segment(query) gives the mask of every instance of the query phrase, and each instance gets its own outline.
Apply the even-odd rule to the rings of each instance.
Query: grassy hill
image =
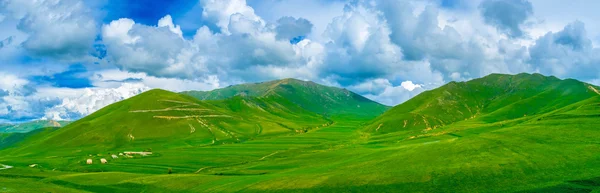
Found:
[[[108,106],[90,115],[54,132],[50,133],[43,139],[30,143],[24,147],[18,147],[11,149],[11,153],[15,154],[23,152],[29,154],[33,151],[43,154],[72,154],[72,152],[86,152],[78,155],[95,154],[99,152],[117,151],[126,151],[159,150],[173,148],[194,147],[227,143],[237,143],[257,137],[304,132],[310,129],[329,124],[331,121],[317,114],[305,110],[287,102],[275,96],[261,98],[235,97],[224,100],[203,102],[186,95],[155,89],[141,94],[131,98]]]
[[[237,96],[248,96],[260,98],[264,98],[277,97],[290,102],[296,104],[302,108],[316,113],[328,116],[356,116],[370,118],[379,115],[388,109],[389,107],[370,100],[362,96],[345,89],[320,85],[310,81],[303,81],[295,79],[284,79],[266,82],[235,85],[224,88],[211,91],[188,91],[183,93],[194,97],[201,100],[214,100],[225,99]]]
[[[552,76],[548,77],[540,74],[528,74],[524,73],[516,75],[493,74],[466,82],[451,82],[439,88],[425,92],[404,103],[394,107],[374,120],[367,128],[368,132],[385,133],[399,131],[428,131],[461,121],[469,120],[489,123],[504,122],[525,117],[537,117],[578,102],[598,96],[594,89],[598,87],[572,79],[561,80]]]
[[[537,74],[493,75],[466,82],[454,82],[434,90],[428,91],[372,120],[357,117],[332,120],[332,124],[303,130],[302,127],[321,121],[328,123],[328,119],[293,102],[277,96],[259,97],[235,95],[224,100],[199,101],[191,97],[159,90],[154,90],[110,106],[64,128],[33,136],[12,148],[0,151],[0,191],[12,192],[362,192],[600,192],[600,116],[600,88],[574,80],[562,80]],[[227,115],[218,119],[206,119],[207,125],[236,133],[241,141],[223,136],[223,143],[193,143],[207,138],[192,136],[189,124],[194,124],[195,119],[183,120],[175,117],[199,115],[199,108],[211,110],[200,115]],[[138,150],[151,147],[154,154],[150,156],[120,157],[112,159],[109,153],[126,150]],[[122,128],[133,129],[134,141],[124,141],[119,147],[115,142],[123,135]],[[246,123],[258,123],[263,133],[256,135],[241,135],[251,130]],[[154,116],[170,116],[172,123]],[[98,163],[101,158],[108,158],[108,164]],[[85,159],[94,159],[94,164],[86,165]],[[200,125],[193,125],[197,134],[200,129]],[[264,134],[268,129],[273,134]]]
[[[66,125],[70,123],[70,121],[64,121],[44,120],[37,120],[35,121],[27,122],[19,124],[0,124],[0,133],[26,133],[35,130],[48,127],[61,127]]]

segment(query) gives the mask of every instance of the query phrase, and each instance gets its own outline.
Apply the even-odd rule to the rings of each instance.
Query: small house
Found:
[[[102,164],[106,164],[107,162],[108,161],[104,158],[101,158],[100,160]]]
[[[87,159],[86,163],[89,165],[93,163],[92,159]]]
[[[118,157],[118,156],[113,154],[113,155],[110,156],[114,159],[117,159]]]

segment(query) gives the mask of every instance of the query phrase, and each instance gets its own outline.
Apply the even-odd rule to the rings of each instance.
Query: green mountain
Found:
[[[331,123],[329,119],[299,107],[275,95],[261,98],[243,97],[235,97],[223,100],[213,101],[200,101],[189,96],[162,90],[155,89],[120,102],[115,103],[49,134],[43,139],[33,142],[24,149],[17,149],[12,153],[36,151],[43,153],[65,153],[64,150],[85,151],[93,154],[100,151],[129,150],[137,150],[152,149],[156,150],[172,148],[193,147],[229,143],[236,143],[260,137],[292,133],[301,133]]]
[[[389,107],[382,105],[350,91],[345,89],[325,86],[309,81],[303,81],[295,79],[285,79],[266,82],[235,85],[224,88],[211,91],[188,91],[183,93],[194,97],[201,100],[214,100],[225,99],[237,96],[247,96],[261,98],[277,97],[290,102],[296,104],[302,108],[316,113],[328,116],[349,116],[374,117],[386,111]]]
[[[374,120],[367,128],[368,131],[380,133],[414,130],[431,130],[458,122],[468,120],[489,123],[504,122],[517,119],[548,116],[547,113],[556,112],[560,109],[579,102],[598,97],[598,87],[572,79],[562,80],[552,76],[547,77],[540,74],[529,74],[523,73],[516,75],[492,74],[485,77],[465,82],[451,82],[436,89],[424,92],[408,101],[394,107]]]
[[[70,123],[70,121],[64,121],[44,120],[37,120],[35,121],[27,122],[19,124],[0,124],[0,133],[26,133],[35,130],[48,127],[61,127],[66,125]]]

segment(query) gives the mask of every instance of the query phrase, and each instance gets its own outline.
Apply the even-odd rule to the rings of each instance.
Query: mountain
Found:
[[[247,96],[261,98],[277,97],[295,104],[304,109],[327,116],[344,116],[375,117],[390,108],[345,89],[325,86],[309,81],[303,81],[289,78],[287,79],[277,80],[266,82],[235,85],[220,89],[209,91],[191,91],[183,92],[183,94],[189,95],[201,100],[214,100],[225,99],[237,96]]]
[[[48,127],[61,127],[66,125],[70,123],[69,121],[64,121],[44,120],[37,120],[35,121],[27,122],[19,124],[0,124],[0,133],[26,133],[35,130]]]
[[[522,73],[516,75],[492,74],[485,77],[465,82],[451,82],[439,88],[425,92],[401,104],[394,107],[372,121],[367,130],[372,132],[385,133],[399,131],[420,130],[427,131],[462,121],[469,120],[473,122],[490,123],[501,122],[509,120],[521,120],[535,117],[546,116],[550,113],[557,113],[573,104],[599,97],[598,87],[572,79],[561,80],[553,76],[544,76],[540,74],[532,74]],[[578,104],[585,106],[586,104]]]
[[[17,148],[17,152],[29,152],[34,151],[48,153],[56,150],[85,151],[89,153],[112,150],[131,150],[158,149],[202,146],[227,143],[235,143],[259,137],[292,133],[299,133],[331,123],[331,121],[318,114],[305,110],[276,96],[271,96],[259,98],[237,97],[215,101],[200,101],[192,97],[163,90],[155,89],[143,93],[133,97],[110,105],[94,113],[49,134],[43,139],[32,142],[22,151]]]

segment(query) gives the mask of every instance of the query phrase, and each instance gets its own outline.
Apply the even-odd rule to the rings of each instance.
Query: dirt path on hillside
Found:
[[[175,111],[214,111],[210,109],[206,109],[190,108],[167,108],[165,109],[147,110],[133,110],[129,112],[132,113],[137,113],[154,112],[158,112]]]
[[[188,124],[190,128],[190,134],[192,134],[197,130],[190,124]]]
[[[264,156],[258,160],[264,160],[264,159],[274,155],[280,152],[278,151],[275,152],[268,155]]]
[[[198,118],[204,118],[217,117],[221,117],[230,118],[233,116],[225,115],[191,115],[187,116],[153,116],[153,118],[166,119],[181,119]]]
[[[6,165],[0,164],[0,170],[4,170],[13,168],[13,166]]]
[[[590,86],[587,87],[596,93],[600,95],[600,91],[597,90],[597,89],[590,85]]]
[[[193,173],[198,173],[205,169],[211,168],[209,167],[204,167],[202,168],[201,168],[195,172]]]
[[[188,102],[180,101],[172,100],[168,100],[164,99],[166,100],[157,100],[159,101],[168,102],[181,104],[192,105],[196,106],[200,106],[199,104]]]

